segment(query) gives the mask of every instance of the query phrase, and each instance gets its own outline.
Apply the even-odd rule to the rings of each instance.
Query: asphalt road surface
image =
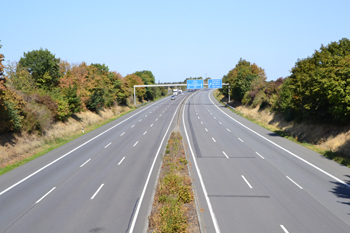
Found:
[[[316,153],[276,135],[231,112],[215,100],[210,89],[191,93],[186,92],[172,100],[168,97],[151,104],[146,105],[128,114],[4,175],[0,176],[0,232],[145,232],[161,158],[171,131],[178,121],[186,143],[199,203],[202,210],[200,218],[204,226],[204,232],[276,232],[280,233],[305,232],[350,232],[350,169],[324,158]],[[182,110],[180,103],[185,103]]]
[[[301,146],[276,135],[231,112],[216,101],[209,88],[194,94],[186,100],[182,117],[183,123],[181,129],[188,145],[188,151],[191,161],[199,201],[203,212],[201,216],[207,232],[265,232],[274,233],[301,232],[320,233],[350,232],[350,187],[349,183],[350,169],[327,159]]]
[[[179,105],[188,93],[178,96],[174,101],[167,97],[154,103],[146,105],[106,125],[83,136],[0,177],[0,232],[41,232],[45,233],[52,232],[141,232],[145,229],[147,217],[152,203],[152,196],[161,158],[169,136],[174,126]]]

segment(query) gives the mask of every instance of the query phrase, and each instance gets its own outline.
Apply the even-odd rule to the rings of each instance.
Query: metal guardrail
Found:
[[[236,109],[224,102],[225,105],[230,108],[236,111]]]

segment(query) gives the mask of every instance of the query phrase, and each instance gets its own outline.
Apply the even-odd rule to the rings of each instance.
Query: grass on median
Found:
[[[164,233],[183,232],[199,232],[198,219],[196,213],[191,179],[188,172],[187,161],[182,143],[182,138],[180,132],[173,132],[167,144],[157,187],[152,211],[149,217],[149,225],[148,232]]]

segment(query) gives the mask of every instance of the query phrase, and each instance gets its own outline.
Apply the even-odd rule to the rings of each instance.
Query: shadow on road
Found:
[[[329,181],[335,185],[333,189],[329,192],[331,192],[337,196],[339,198],[343,199],[343,201],[338,201],[339,203],[347,205],[350,205],[350,180],[346,180],[348,181],[345,181],[348,186],[345,185],[339,182],[331,181]],[[350,178],[350,177],[348,174],[346,177]],[[350,213],[347,214],[350,215]]]

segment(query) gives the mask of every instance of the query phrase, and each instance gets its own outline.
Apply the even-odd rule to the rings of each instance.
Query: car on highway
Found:
[[[171,100],[175,100],[175,96],[173,96],[175,95],[171,96]]]

